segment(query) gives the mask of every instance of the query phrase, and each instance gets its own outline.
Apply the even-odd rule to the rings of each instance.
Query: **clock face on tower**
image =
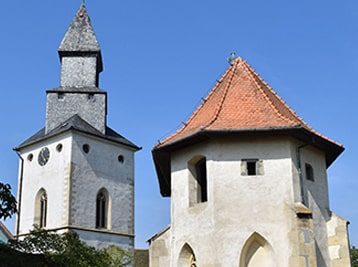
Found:
[[[39,165],[44,166],[48,161],[50,156],[50,152],[48,148],[46,147],[45,147],[41,149],[38,155],[38,161]]]

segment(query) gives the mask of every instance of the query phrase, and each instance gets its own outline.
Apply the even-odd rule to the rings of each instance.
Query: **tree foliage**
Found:
[[[4,184],[0,182],[0,219],[2,219],[6,220],[7,218],[11,218],[13,214],[17,213],[16,204],[16,198],[12,195],[11,190],[11,186],[8,184]]]
[[[354,246],[352,246],[351,249],[351,253],[352,267],[358,267],[358,249]]]
[[[78,238],[78,234],[71,232],[60,234],[35,227],[23,240],[15,241],[11,241],[6,247],[0,248],[0,261],[8,263],[7,267],[18,266],[34,266],[69,267],[73,266],[80,267],[122,267],[126,266],[132,262],[132,256],[125,251],[115,246],[111,246],[105,249],[99,250],[89,246]],[[28,261],[24,263],[23,258],[26,257],[35,263],[32,265]],[[6,249],[7,251],[6,255],[2,253]]]

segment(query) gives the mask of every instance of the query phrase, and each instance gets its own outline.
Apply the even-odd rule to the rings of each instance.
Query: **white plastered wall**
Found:
[[[292,248],[289,242],[281,242],[288,239],[288,235],[291,229],[290,216],[285,216],[290,212],[289,203],[293,203],[292,170],[292,163],[290,141],[271,138],[267,138],[263,140],[253,140],[249,139],[238,141],[222,140],[192,147],[178,152],[172,156],[172,211],[172,249],[171,262],[176,266],[178,254],[185,243],[189,243],[194,251],[199,266],[238,266],[241,251],[245,242],[255,231],[265,238],[272,248],[275,261],[283,266],[288,266],[288,259]],[[189,207],[187,162],[193,157],[198,155],[206,156],[207,164],[208,194],[208,201]],[[241,159],[258,159],[263,160],[264,175],[248,176],[241,176]]]
[[[47,221],[46,228],[55,228],[67,225],[68,217],[67,209],[70,171],[71,137],[69,134],[65,134],[25,148],[20,152],[23,159],[21,203],[20,212],[20,229],[19,234],[29,233],[27,232],[33,228],[35,207],[35,199],[38,192],[43,188],[47,194]],[[44,166],[40,166],[38,162],[38,155],[40,150],[45,147],[49,148],[50,156],[48,161]],[[63,149],[59,152],[56,148],[60,143]],[[19,183],[21,178],[21,161],[20,166]],[[20,193],[19,191],[18,198]]]

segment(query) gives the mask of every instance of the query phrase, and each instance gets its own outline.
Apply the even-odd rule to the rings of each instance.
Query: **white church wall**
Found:
[[[96,196],[100,189],[105,188],[108,192],[110,197],[112,210],[109,218],[108,229],[114,231],[133,234],[134,230],[133,220],[134,212],[134,152],[126,147],[110,142],[106,142],[87,136],[74,134],[72,166],[72,185],[71,220],[71,224],[84,227],[95,228],[96,206]],[[83,151],[83,145],[89,145],[89,150],[87,154]],[[123,156],[123,162],[119,161],[118,156]]]
[[[22,198],[20,210],[21,214],[20,227],[20,234],[26,233],[33,228],[35,208],[35,198],[40,189],[44,189],[47,194],[47,219],[46,228],[60,227],[66,225],[68,216],[67,209],[68,199],[67,197],[70,166],[71,138],[69,134],[58,136],[25,148],[21,152],[21,156],[24,160],[23,165],[23,173],[21,198]],[[49,148],[50,156],[48,161],[44,166],[40,166],[38,162],[38,157],[40,150],[45,147]],[[61,145],[62,147],[61,151],[58,151]],[[21,171],[20,169],[19,180],[20,180]]]

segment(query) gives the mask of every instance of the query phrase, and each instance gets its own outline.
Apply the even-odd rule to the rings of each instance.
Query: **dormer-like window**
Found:
[[[208,200],[207,186],[207,177],[206,158],[201,156],[197,156],[192,159],[188,164],[189,174],[189,203],[192,205],[196,203],[200,203],[205,202]]]

